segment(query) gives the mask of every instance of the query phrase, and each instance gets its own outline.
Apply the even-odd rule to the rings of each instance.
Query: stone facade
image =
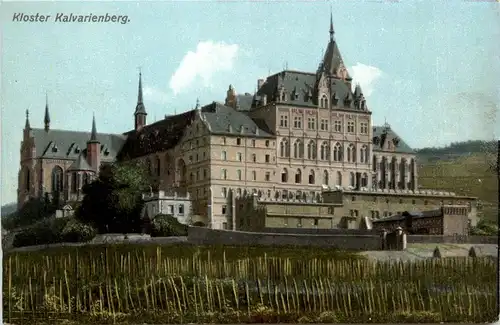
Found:
[[[258,80],[255,94],[237,94],[234,87],[229,86],[224,104],[215,102],[201,107],[198,102],[193,109],[147,125],[147,114],[142,91],[142,75],[139,76],[138,97],[133,120],[134,129],[121,134],[97,134],[95,119],[90,133],[51,129],[47,102],[43,129],[31,128],[27,115],[21,152],[18,192],[18,205],[22,206],[30,197],[57,196],[63,201],[81,200],[81,186],[96,177],[102,164],[126,160],[142,160],[149,166],[152,185],[156,190],[190,193],[193,214],[203,216],[210,228],[235,229],[235,212],[228,194],[232,191],[238,196],[252,192],[264,199],[316,196],[329,187],[348,189],[391,189],[418,190],[415,153],[395,132],[388,124],[378,127],[372,125],[371,113],[360,86],[354,85],[344,64],[331,23],[330,36],[323,60],[315,72],[307,72],[286,70]],[[352,218],[348,213],[342,212],[341,216]],[[332,227],[332,221],[323,224]]]
[[[147,217],[151,219],[160,214],[170,215],[176,218],[180,223],[188,225],[192,224],[194,222],[202,222],[206,225],[207,220],[197,220],[193,221],[192,216],[192,202],[189,192],[184,195],[179,195],[175,192],[165,193],[165,191],[159,191],[155,193],[151,192],[143,195],[143,199],[145,202],[142,214],[143,219]]]

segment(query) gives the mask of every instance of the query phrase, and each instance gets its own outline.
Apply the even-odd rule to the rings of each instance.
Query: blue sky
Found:
[[[169,2],[3,2],[0,13],[2,27],[1,86],[1,180],[2,204],[15,201],[19,166],[19,147],[25,120],[25,110],[29,108],[31,127],[42,127],[46,92],[49,98],[52,128],[90,130],[93,111],[96,117],[98,132],[119,133],[131,129],[137,94],[138,66],[142,67],[148,122],[166,115],[191,109],[199,98],[201,104],[223,100],[229,83],[240,93],[255,91],[257,79],[282,70],[285,64],[292,70],[315,71],[328,41],[329,18],[332,7],[336,37],[345,62],[351,74],[363,87],[375,124],[383,124],[385,119],[413,147],[440,146],[459,140],[498,138],[500,123],[497,117],[500,77],[500,7],[495,2],[431,1],[406,2],[378,1],[365,2],[343,1],[322,2],[318,1],[195,1]],[[11,22],[14,13],[55,15],[59,13],[128,15],[130,23],[29,23]]]

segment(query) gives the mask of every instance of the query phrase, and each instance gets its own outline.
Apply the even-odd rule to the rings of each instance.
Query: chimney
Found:
[[[257,87],[257,91],[258,90],[261,88],[265,81],[264,79],[258,79]]]

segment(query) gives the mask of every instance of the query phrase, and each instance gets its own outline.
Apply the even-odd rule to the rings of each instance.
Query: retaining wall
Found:
[[[261,232],[266,233],[272,233],[295,234],[299,234],[322,235],[379,235],[381,231],[362,229],[352,229],[330,228],[325,229],[321,228],[266,228]]]
[[[253,246],[296,246],[329,247],[347,250],[380,250],[382,247],[382,241],[381,236],[377,235],[332,234],[328,235],[295,234],[273,233],[263,233],[223,230],[218,230],[199,227],[189,227],[188,232],[188,242],[199,245],[208,245]]]
[[[407,235],[407,243],[426,243],[433,244],[431,243],[442,244],[498,244],[499,240],[498,236],[452,236],[430,235]]]

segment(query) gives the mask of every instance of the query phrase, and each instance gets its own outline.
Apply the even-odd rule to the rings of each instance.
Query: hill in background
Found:
[[[497,141],[466,141],[468,142],[455,143],[443,148],[425,148],[416,150],[419,164],[418,175],[419,183],[421,188],[432,189],[440,189],[454,192],[458,194],[478,197],[481,209],[480,215],[490,220],[497,220],[498,216],[498,178],[496,170],[497,150]]]

